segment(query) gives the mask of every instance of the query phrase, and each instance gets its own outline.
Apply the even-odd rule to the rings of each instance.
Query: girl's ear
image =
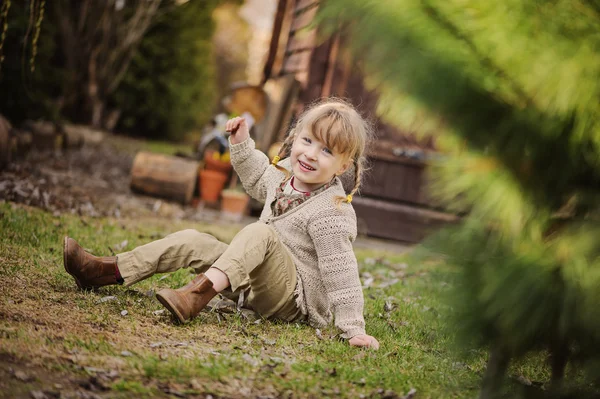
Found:
[[[353,162],[352,159],[349,159],[345,161],[340,168],[336,173],[336,176],[339,176],[345,173]]]

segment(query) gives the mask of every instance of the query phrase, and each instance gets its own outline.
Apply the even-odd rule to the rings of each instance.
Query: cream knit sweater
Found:
[[[343,332],[341,336],[348,339],[360,334],[365,334],[365,325],[363,317],[364,298],[358,272],[358,268],[352,245],[357,233],[357,225],[355,212],[350,204],[343,203],[338,210],[333,200],[338,196],[345,196],[341,181],[337,178],[329,188],[280,216],[273,217],[270,205],[274,198],[276,190],[286,176],[270,164],[268,157],[263,153],[255,149],[255,142],[250,138],[241,143],[230,146],[232,164],[248,194],[265,204],[259,220],[270,225],[277,231],[280,238],[289,251],[295,263],[298,277],[297,292],[297,303],[303,314],[307,315],[309,323],[315,327],[323,327],[335,319],[335,325]],[[285,159],[278,164],[291,170],[289,159]]]

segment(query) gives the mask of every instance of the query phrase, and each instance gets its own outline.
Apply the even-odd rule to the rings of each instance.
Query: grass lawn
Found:
[[[333,328],[318,332],[306,325],[277,323],[254,318],[240,312],[206,311],[188,325],[175,325],[152,294],[163,287],[179,287],[193,277],[187,269],[168,275],[157,275],[129,288],[107,287],[95,292],[80,292],[62,266],[62,236],[70,235],[95,254],[109,256],[111,247],[120,253],[186,227],[210,233],[227,243],[241,226],[220,226],[155,219],[131,220],[91,218],[67,214],[56,216],[37,209],[0,201],[0,397],[32,397],[31,391],[42,391],[63,397],[203,397],[400,398],[415,388],[417,398],[475,398],[487,356],[484,351],[471,351],[468,357],[459,357],[448,349],[451,335],[443,316],[448,310],[442,295],[452,282],[452,271],[443,264],[418,263],[409,256],[362,250],[356,251],[365,288],[367,332],[378,338],[381,344],[380,351],[353,348],[338,339]],[[514,378],[522,376],[532,381],[546,381],[548,376],[546,367],[534,367],[532,359],[512,365],[509,375]],[[81,390],[92,396],[76,396]]]

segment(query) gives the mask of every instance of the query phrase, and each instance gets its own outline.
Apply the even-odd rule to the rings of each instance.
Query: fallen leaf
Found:
[[[379,288],[385,288],[393,285],[399,282],[400,280],[397,278],[395,278],[381,283],[379,284]]]
[[[118,244],[115,244],[113,247],[115,251],[121,251],[127,246],[128,242],[128,240],[125,240]]]
[[[243,360],[250,365],[254,367],[255,367],[259,365],[259,361],[248,354],[244,354],[242,357]]]
[[[521,374],[518,378],[517,376],[517,381],[524,385],[529,386],[533,385],[532,384],[531,380],[530,380],[522,375]]]
[[[319,339],[323,340],[324,338],[320,329],[316,329],[315,334],[316,332],[316,335]]]
[[[36,390],[32,390],[34,391],[30,391],[30,396],[34,399],[49,399],[47,395],[42,391]]]
[[[19,380],[24,382],[28,382],[33,380],[33,378],[28,375],[24,372],[20,370],[18,370],[14,372],[14,377]]]
[[[115,296],[105,296],[97,301],[97,303],[105,303],[105,302],[117,300],[117,297]]]

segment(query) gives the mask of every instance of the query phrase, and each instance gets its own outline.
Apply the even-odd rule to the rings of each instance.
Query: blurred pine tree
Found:
[[[485,0],[448,1],[444,0],[326,0],[320,10],[321,26],[327,33],[339,29],[340,23],[347,28],[348,43],[364,63],[370,82],[382,93],[380,107],[386,118],[407,130],[436,136],[438,147],[448,155],[430,168],[434,178],[433,193],[446,201],[450,208],[469,211],[462,224],[432,237],[430,245],[461,271],[455,292],[462,342],[490,347],[491,354],[480,397],[492,397],[500,391],[500,383],[510,359],[541,348],[549,348],[552,379],[548,392],[594,387],[600,380],[600,164],[600,5],[597,0],[507,0],[500,2]],[[573,370],[587,370],[586,377],[563,383],[566,360],[573,360]]]

